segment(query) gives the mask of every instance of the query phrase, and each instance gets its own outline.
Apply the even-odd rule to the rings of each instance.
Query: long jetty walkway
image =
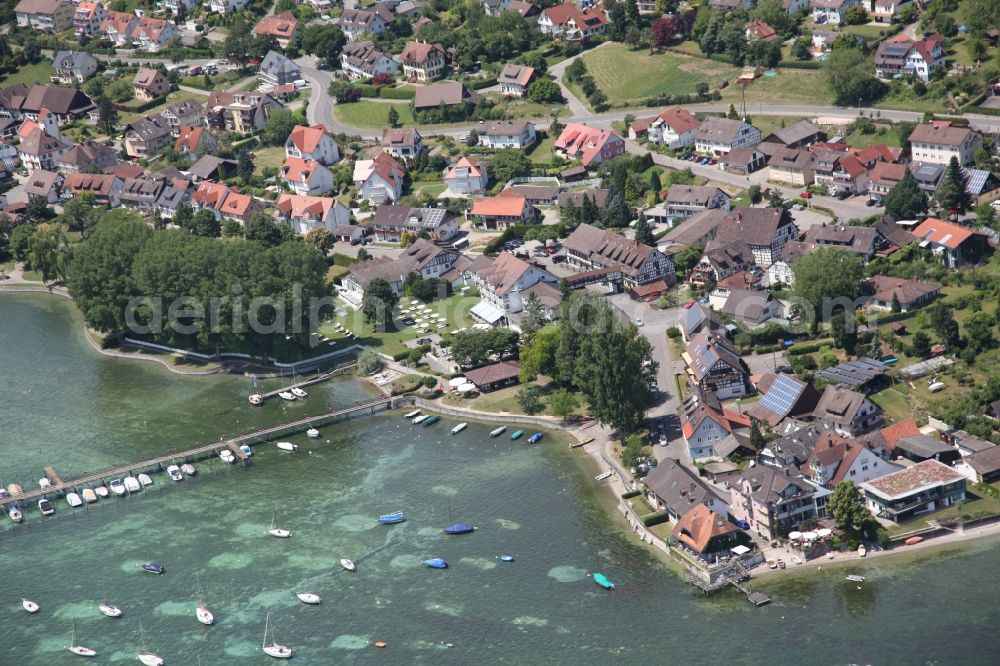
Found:
[[[0,508],[6,509],[11,504],[28,502],[53,494],[62,494],[97,483],[104,484],[108,480],[148,470],[158,470],[170,465],[207,458],[225,449],[230,449],[239,460],[247,460],[246,456],[240,448],[242,444],[273,439],[279,436],[292,434],[358,414],[371,413],[393,407],[394,401],[403,402],[404,398],[383,397],[356,403],[350,406],[326,413],[297,420],[211,443],[129,464],[82,475],[76,478],[64,479],[50,466],[44,468],[52,484],[48,487],[26,490],[15,495],[0,498]]]

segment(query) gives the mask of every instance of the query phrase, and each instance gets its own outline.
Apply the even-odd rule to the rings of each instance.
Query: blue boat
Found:
[[[404,513],[400,511],[395,512],[378,516],[377,520],[383,524],[390,524],[401,523],[406,520]]]
[[[440,417],[436,415],[433,415],[428,418],[422,422],[422,426],[429,426],[439,421]]]
[[[515,560],[515,556],[507,554],[503,554],[499,556],[499,559],[504,562],[514,562]]]
[[[543,433],[539,432],[536,432],[529,440],[529,444],[535,444],[539,442],[543,437]]]
[[[610,590],[614,590],[615,588],[614,583],[608,578],[603,574],[599,572],[595,572],[593,575],[594,582],[603,588]]]
[[[142,564],[142,568],[146,571],[151,573],[160,574],[165,573],[165,569],[162,565],[155,563],[150,562]]]
[[[523,434],[524,430],[518,430],[513,433],[512,434],[510,439],[512,440],[516,440],[520,438]]]
[[[453,535],[459,535],[473,532],[476,528],[470,524],[466,523],[455,523],[450,525],[443,530],[446,534]]]
[[[438,569],[444,569],[448,568],[448,564],[444,559],[438,558],[430,558],[432,559],[425,560],[424,563],[427,567]]]

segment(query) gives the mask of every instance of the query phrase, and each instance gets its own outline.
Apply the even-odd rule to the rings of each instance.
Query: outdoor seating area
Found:
[[[409,302],[409,305],[401,308],[400,313],[403,315],[401,321],[404,326],[413,326],[420,333],[428,333],[434,330],[445,328],[447,327],[447,318],[440,315],[435,315],[431,308],[427,305],[418,300],[414,299]]]

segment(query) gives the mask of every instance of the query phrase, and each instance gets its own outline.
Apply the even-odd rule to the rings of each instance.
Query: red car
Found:
[[[801,193],[801,198],[808,199],[812,199],[812,195],[809,191],[805,191]]]

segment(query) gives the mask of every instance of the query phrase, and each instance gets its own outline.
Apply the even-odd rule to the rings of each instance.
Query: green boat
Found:
[[[615,588],[614,584],[611,580],[601,573],[595,572],[593,575],[594,582],[603,588],[610,590],[614,590]]]
[[[439,421],[440,417],[434,415],[423,421],[423,426],[428,426]]]
[[[512,440],[516,440],[520,438],[523,434],[524,430],[518,430],[513,433],[512,434],[510,439]]]

